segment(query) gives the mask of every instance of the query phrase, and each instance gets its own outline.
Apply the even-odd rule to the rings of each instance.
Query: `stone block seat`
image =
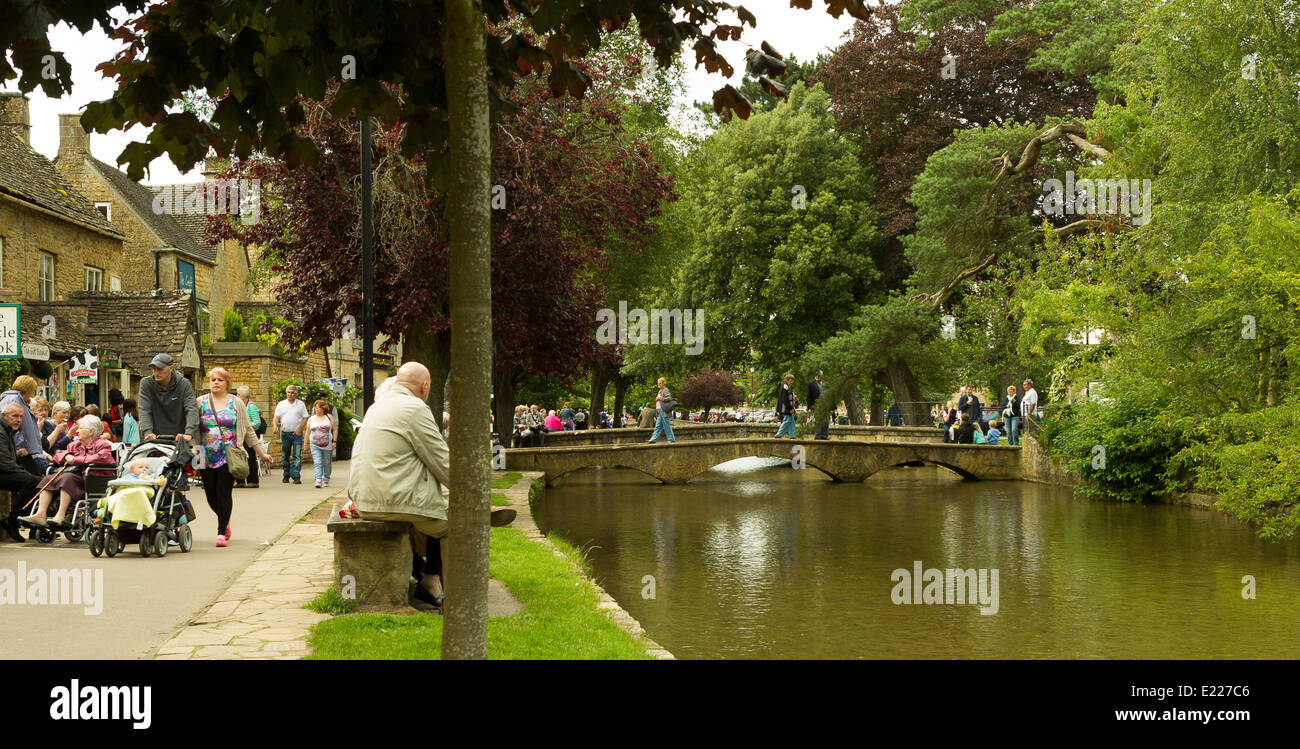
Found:
[[[334,564],[338,589],[344,595],[350,586],[355,592],[359,611],[398,611],[408,609],[408,583],[412,566],[412,555],[408,532],[410,523],[339,517],[340,504],[333,504],[326,528],[334,537]]]

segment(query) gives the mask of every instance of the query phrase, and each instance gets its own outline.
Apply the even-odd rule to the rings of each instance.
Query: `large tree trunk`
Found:
[[[486,659],[490,487],[489,422],[483,417],[490,412],[493,342],[491,312],[490,178],[491,152],[484,23],[481,0],[446,0],[441,32],[449,119],[450,188],[447,192],[447,220],[450,244],[450,292],[452,388],[455,393],[450,426],[450,488],[448,553],[445,574],[446,600],[441,653],[442,659]]]
[[[900,411],[906,426],[929,425],[929,408],[924,409],[924,419],[920,415],[922,408],[918,405],[922,398],[921,390],[913,372],[904,360],[894,358],[889,360],[883,374],[894,397],[894,402],[900,404]]]
[[[844,400],[848,413],[850,425],[859,426],[866,426],[865,412],[859,388],[858,383],[853,383],[844,391]],[[875,418],[873,413],[873,423],[879,423],[874,421]]]
[[[599,413],[604,407],[606,386],[609,380],[610,366],[604,357],[598,355],[593,363],[591,381],[591,409],[598,422]]]
[[[625,411],[624,401],[627,388],[630,383],[629,379],[620,374],[614,376],[615,388],[614,421],[613,421],[615,428],[626,426],[623,422],[623,415]]]
[[[423,323],[417,323],[414,329],[406,334],[403,344],[403,355],[405,360],[419,362],[426,365],[431,373],[431,386],[427,402],[434,414],[440,418],[442,413],[449,410],[446,405],[449,401],[445,388],[450,369],[451,338],[450,329],[436,334],[430,334],[424,331]]]
[[[884,421],[883,394],[889,385],[883,370],[872,375],[869,400],[870,414],[870,424],[874,426],[883,425]]]
[[[498,437],[502,445],[510,447],[514,432],[514,412],[518,390],[518,385],[513,375],[509,373],[504,373],[497,367],[493,367],[493,396],[495,400],[495,410],[494,414],[497,427]]]

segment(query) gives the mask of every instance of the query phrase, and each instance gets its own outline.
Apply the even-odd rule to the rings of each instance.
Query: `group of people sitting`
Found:
[[[25,518],[29,523],[58,529],[63,527],[66,514],[84,495],[84,471],[88,465],[113,465],[113,432],[101,417],[97,406],[72,406],[63,400],[51,405],[44,399],[35,397],[38,382],[28,374],[15,379],[10,389],[0,395],[0,488],[10,492],[10,509],[0,522],[6,534],[15,541],[24,542],[18,518],[34,504],[36,508]],[[122,412],[127,426],[137,428],[134,402],[124,400]],[[100,470],[112,476],[112,468]],[[48,515],[53,506],[54,516]]]

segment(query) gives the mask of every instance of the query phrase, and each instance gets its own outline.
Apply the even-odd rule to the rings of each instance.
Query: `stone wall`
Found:
[[[39,300],[38,256],[41,251],[55,255],[55,299],[63,299],[70,293],[84,290],[84,267],[88,265],[104,270],[104,288],[108,288],[110,275],[124,276],[125,256],[121,240],[72,223],[67,220],[0,198],[0,238],[3,242],[3,288],[18,291],[20,300]]]
[[[1078,478],[1065,470],[1067,459],[1061,456],[1053,456],[1048,454],[1037,439],[1031,435],[1021,432],[1021,458],[1024,480],[1071,487],[1078,483]]]

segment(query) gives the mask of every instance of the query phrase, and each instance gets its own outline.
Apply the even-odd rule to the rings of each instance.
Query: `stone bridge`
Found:
[[[861,482],[878,471],[895,466],[936,465],[945,467],[968,479],[991,480],[1022,479],[1020,447],[1007,446],[963,445],[927,442],[872,442],[853,440],[794,440],[765,437],[748,437],[735,439],[604,445],[505,449],[506,470],[545,472],[547,485],[573,471],[597,467],[633,469],[668,484],[681,484],[719,464],[743,457],[800,458],[807,467],[817,469],[836,481]]]
[[[741,423],[705,424],[673,420],[672,425],[677,442],[745,438],[769,438],[775,435],[778,425],[767,423]],[[879,442],[943,442],[943,432],[937,427],[833,426],[828,433],[831,440],[849,440]],[[546,448],[597,445],[646,444],[653,430],[633,427],[616,429],[595,429],[555,432],[547,433]]]

